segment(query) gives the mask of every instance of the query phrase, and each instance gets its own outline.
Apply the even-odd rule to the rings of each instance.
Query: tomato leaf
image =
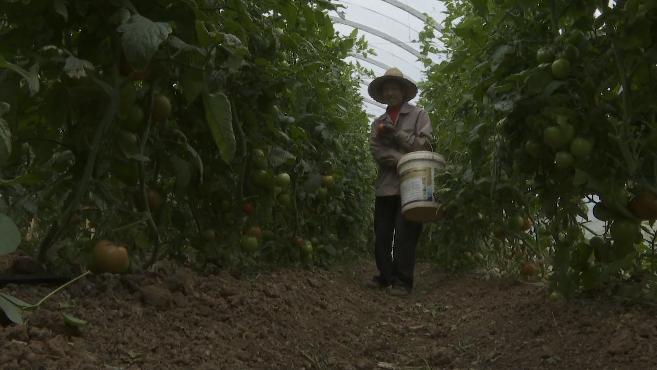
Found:
[[[197,40],[200,46],[205,47],[209,46],[210,45],[212,41],[206,26],[205,27],[205,23],[202,21],[198,20],[195,23],[195,27]]]
[[[86,60],[79,59],[73,56],[69,56],[65,61],[64,72],[70,77],[74,79],[79,79],[87,76],[87,71],[93,71],[94,67],[92,63]]]
[[[514,52],[514,47],[507,45],[500,45],[495,51],[491,57],[491,71],[494,72],[496,71],[505,59],[507,55]]]
[[[205,56],[206,54],[203,49],[193,45],[187,43],[181,39],[175,36],[171,36],[168,40],[168,44],[174,48],[178,49],[179,51],[192,52],[199,54],[197,55]]]
[[[515,104],[513,100],[507,99],[498,102],[494,104],[494,108],[499,111],[507,113],[512,111],[514,107]]]
[[[213,138],[223,160],[228,163],[232,161],[234,157],[236,149],[236,141],[232,125],[232,115],[230,103],[227,96],[220,92],[218,93],[203,93],[203,101],[205,109],[206,119],[211,131]]]
[[[32,305],[24,301],[5,293],[0,292],[0,298],[4,298],[18,307],[23,308],[31,307]]]
[[[221,33],[222,39],[221,46],[230,54],[224,63],[224,64],[230,71],[235,72],[244,64],[245,57],[249,54],[249,50],[244,46],[240,38],[232,34],[226,33]]]
[[[68,21],[68,13],[65,1],[63,0],[55,0],[54,2],[53,0],[53,5],[55,12],[63,17],[64,21]]]
[[[23,324],[23,321],[21,309],[10,301],[6,299],[4,296],[0,296],[0,308],[4,313],[7,318],[12,322],[19,325]]]
[[[74,327],[82,327],[87,325],[88,323],[87,321],[83,320],[66,313],[62,313],[63,318],[66,325]]]
[[[0,255],[5,255],[14,252],[20,243],[21,241],[21,236],[19,230],[12,219],[8,216],[0,212]]]
[[[552,81],[546,85],[543,91],[543,96],[547,97],[551,96],[556,90],[565,85],[565,82],[561,81]]]
[[[17,65],[7,62],[0,54],[0,68],[3,68],[11,70],[17,73],[23,77],[27,82],[29,91],[32,96],[39,91],[39,82],[37,74],[38,64],[33,65],[33,67],[28,71]]]
[[[295,156],[289,152],[275,145],[270,151],[269,160],[273,168],[274,167],[278,167],[284,164],[292,162],[296,160]]]
[[[44,179],[43,175],[33,173],[29,174],[30,173],[11,179],[5,180],[0,178],[0,186],[12,186],[17,184],[28,185],[33,185],[41,183]]]
[[[119,26],[117,30],[122,34],[122,46],[126,56],[127,61],[134,67],[141,69],[145,68],[159,48],[162,42],[164,42],[172,32],[171,25],[161,22],[154,22],[138,14],[134,14],[124,23]]]

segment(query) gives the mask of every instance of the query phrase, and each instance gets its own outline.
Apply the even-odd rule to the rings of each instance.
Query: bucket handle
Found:
[[[433,140],[427,140],[429,147],[431,152],[435,152],[434,149]],[[433,137],[428,137],[429,139],[433,139]]]

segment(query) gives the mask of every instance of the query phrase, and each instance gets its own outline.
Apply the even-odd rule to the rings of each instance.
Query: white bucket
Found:
[[[434,193],[437,190],[434,181],[437,172],[445,167],[445,162],[442,156],[436,153],[428,151],[415,151],[402,156],[398,163],[397,168],[401,180],[400,186],[402,213],[407,220],[418,222],[427,222],[436,221],[442,218],[442,211]]]

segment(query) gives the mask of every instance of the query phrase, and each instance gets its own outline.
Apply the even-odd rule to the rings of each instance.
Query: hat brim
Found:
[[[416,85],[411,81],[403,77],[397,76],[382,76],[375,79],[369,84],[368,89],[368,94],[375,100],[380,103],[387,104],[383,96],[382,89],[385,82],[391,81],[395,81],[401,84],[404,91],[404,103],[411,100],[418,94],[418,89]]]

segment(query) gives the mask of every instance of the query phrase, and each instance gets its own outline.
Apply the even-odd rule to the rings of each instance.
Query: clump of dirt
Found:
[[[328,271],[323,270],[283,269],[246,277],[237,277],[225,272],[205,277],[181,266],[164,272],[139,275],[90,275],[49,300],[42,309],[29,314],[25,325],[0,325],[0,361],[4,369],[77,369],[119,368],[128,369],[300,369],[521,368],[574,369],[585,368],[655,368],[657,359],[653,343],[657,340],[657,317],[654,309],[601,300],[576,300],[559,303],[550,302],[543,287],[506,280],[488,280],[480,275],[447,275],[421,263],[416,274],[417,286],[412,296],[405,298],[391,297],[384,291],[367,289],[362,284],[373,275],[374,265],[365,260]],[[54,287],[7,285],[0,290],[30,302],[36,302]],[[63,311],[88,321],[88,325],[79,329],[67,327],[62,317]]]

